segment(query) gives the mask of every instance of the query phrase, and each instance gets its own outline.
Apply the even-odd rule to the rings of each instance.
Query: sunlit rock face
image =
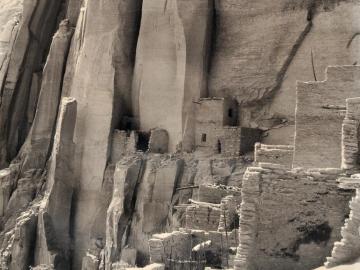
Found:
[[[37,0],[0,0],[0,269],[68,269],[99,270],[132,269],[136,266],[146,269],[198,269],[271,270],[309,270],[323,265],[335,266],[355,260],[354,268],[359,257],[358,196],[352,199],[359,169],[360,113],[359,69],[360,59],[360,0]]]
[[[22,4],[23,1],[2,0],[0,3],[0,65],[0,84],[2,88],[5,82],[5,79],[9,64],[10,58],[11,53],[17,33],[19,29],[19,23],[22,16],[23,7]],[[5,143],[3,140],[1,150],[0,167],[4,167],[7,163],[5,158],[6,152]],[[4,94],[2,89],[1,96],[3,97]]]

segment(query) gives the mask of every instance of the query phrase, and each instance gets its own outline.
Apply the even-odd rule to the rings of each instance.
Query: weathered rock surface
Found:
[[[129,222],[132,216],[133,212],[134,197],[136,192],[136,189],[139,179],[141,179],[142,168],[143,162],[141,158],[136,158],[127,162],[119,162],[116,166],[114,174],[114,184],[112,200],[107,211],[106,230],[106,269],[111,269],[111,263],[120,260],[120,254],[123,246],[121,246],[125,231],[129,227]]]
[[[173,152],[181,141],[185,150],[190,151],[194,144],[194,101],[207,94],[207,78],[209,45],[213,13],[213,5],[211,0],[182,1],[176,0],[144,0],[143,4],[141,25],[138,43],[135,72],[133,86],[133,106],[134,114],[138,121],[140,129],[147,130],[158,127],[165,129],[169,132],[169,150]],[[168,116],[163,118],[164,114]]]
[[[70,29],[69,22],[65,20],[60,24],[60,28],[53,38],[53,41],[49,53],[48,58],[43,71],[41,88],[38,99],[36,111],[30,132],[20,153],[20,158],[23,159],[22,170],[24,171],[35,168],[43,169],[49,156],[49,154],[54,134],[54,129],[58,113],[58,108],[60,103],[61,95],[62,78],[72,35],[72,30]]]
[[[109,149],[108,145],[112,127],[118,124],[115,119],[119,118],[122,107],[118,105],[121,100],[118,96],[126,94],[129,89],[118,88],[117,84],[131,84],[131,74],[128,73],[122,77],[116,76],[118,72],[123,76],[122,71],[118,69],[123,66],[131,70],[131,60],[132,47],[137,19],[136,15],[138,11],[138,1],[99,1],[91,0],[86,2],[84,13],[76,26],[82,30],[80,38],[81,45],[73,43],[79,50],[76,54],[75,68],[70,67],[74,72],[70,88],[69,95],[76,98],[78,105],[78,115],[75,128],[76,160],[76,176],[78,180],[78,187],[75,193],[75,202],[76,206],[74,224],[75,246],[74,267],[79,268],[81,264],[81,259],[85,254],[90,239],[104,236],[105,226],[98,231],[90,233],[92,224],[96,215],[96,210],[107,159]]]
[[[29,97],[32,91],[38,91],[38,89],[31,89],[31,83],[33,74],[42,69],[43,61],[46,57],[53,34],[57,26],[57,15],[59,11],[61,2],[57,1],[24,1],[22,20],[13,47],[13,52],[8,65],[6,75],[2,84],[2,98],[0,126],[3,131],[1,134],[1,148],[3,152],[1,159],[4,164],[14,158],[19,150],[27,135],[28,131],[25,127],[27,122],[26,117]]]
[[[43,264],[52,265],[57,269],[69,269],[70,265],[70,218],[73,192],[75,184],[73,163],[74,153],[74,145],[73,140],[75,121],[76,121],[77,105],[75,100],[70,98],[64,98],[61,103],[58,121],[55,135],[54,142],[46,184],[46,189],[44,198],[39,210],[38,228],[35,255],[35,265],[39,265]]]
[[[348,202],[353,193],[338,188],[337,179],[341,181],[340,188],[360,189],[354,180],[360,167],[359,46],[360,20],[357,15],[360,11],[360,0],[277,0],[271,1],[197,0],[0,0],[0,269],[41,269],[107,270],[122,269],[215,269],[309,270],[323,264],[328,256],[328,266],[355,261],[351,267],[357,267],[359,243],[358,194],[351,203],[349,216]]]

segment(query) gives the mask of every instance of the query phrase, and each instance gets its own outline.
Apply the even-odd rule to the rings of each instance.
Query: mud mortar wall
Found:
[[[250,203],[250,199],[256,202],[256,209],[252,218],[256,221],[256,225],[251,227],[255,236],[253,240],[253,250],[247,250],[247,263],[263,270],[272,269],[283,270],[288,269],[301,270],[312,269],[322,265],[326,256],[330,255],[334,242],[340,239],[340,229],[349,212],[348,201],[353,193],[338,189],[336,181],[340,170],[335,169],[293,170],[289,171],[277,165],[269,164],[259,164],[263,167],[250,167],[245,175],[242,190],[243,201],[241,213],[243,216]],[[244,230],[241,226],[251,225],[240,222],[240,244],[244,239]],[[247,176],[254,173],[259,176],[257,182]],[[253,192],[257,183],[259,192]]]

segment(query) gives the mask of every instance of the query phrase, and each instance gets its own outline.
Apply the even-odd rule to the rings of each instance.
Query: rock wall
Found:
[[[70,219],[74,186],[74,169],[73,165],[74,149],[73,136],[77,110],[77,105],[75,100],[71,98],[63,98],[61,105],[56,130],[54,143],[46,185],[46,192],[43,201],[40,206],[38,218],[34,265],[52,265],[57,269],[70,269]]]
[[[118,118],[121,111],[118,103],[120,94],[126,95],[128,90],[124,88],[118,89],[117,84],[129,84],[130,77],[125,79],[117,74],[118,69],[122,64],[131,70],[131,64],[128,60],[131,54],[133,41],[132,31],[136,25],[137,1],[112,1],[108,2],[91,0],[86,2],[84,15],[77,25],[82,30],[81,45],[76,53],[77,57],[69,95],[75,98],[78,102],[78,115],[75,128],[76,160],[78,187],[76,191],[76,211],[74,232],[75,240],[75,246],[74,267],[79,268],[81,264],[81,259],[85,254],[91,238],[104,237],[105,225],[101,228],[92,232],[91,228],[96,216],[102,181],[109,153],[109,139],[112,132],[112,127],[117,124],[114,118]],[[125,18],[121,14],[126,14]]]
[[[195,111],[193,101],[206,95],[207,58],[209,46],[208,42],[211,31],[212,10],[213,8],[212,1],[208,0],[182,1],[174,0],[143,0],[141,25],[138,43],[134,82],[133,83],[133,107],[134,115],[138,119],[140,129],[147,130],[157,127],[165,129],[169,132],[169,151],[175,151],[177,145],[183,141],[184,149],[191,150],[194,144],[194,115]],[[168,116],[163,117],[164,113]]]
[[[340,228],[347,212],[347,201],[352,193],[337,189],[335,181],[340,173],[354,173],[358,167],[358,131],[356,99],[349,99],[345,113],[345,99],[358,97],[358,42],[360,1],[356,0],[295,1],[291,0],[260,1],[210,0],[50,0],[0,0],[0,169],[0,261],[2,269],[106,269],[121,269],[155,262],[144,269],[163,269],[171,264],[177,269],[209,266],[240,269],[308,269],[320,265],[336,240],[340,238]],[[335,169],[290,170],[294,153],[294,167],[341,167],[352,172]],[[254,167],[247,169],[253,161],[252,153],[255,142],[277,144],[273,146],[257,145]],[[322,72],[329,65],[343,65],[327,69],[327,79]],[[298,84],[297,97],[295,80],[314,81]],[[171,247],[178,252],[179,259],[170,254]],[[237,212],[241,202],[240,221]],[[279,165],[261,164],[265,161]]]

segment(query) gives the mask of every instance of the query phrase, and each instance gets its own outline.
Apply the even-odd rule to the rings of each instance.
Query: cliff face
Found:
[[[296,94],[296,81],[325,81],[325,68],[330,65],[356,65],[360,59],[359,44],[360,22],[357,15],[360,11],[360,0],[276,0],[272,1],[212,0],[0,0],[0,170],[0,257],[1,269],[79,269],[122,269],[126,266],[154,264],[150,270],[163,267],[179,269],[182,260],[190,261],[185,267],[228,267],[251,269],[252,254],[265,254],[256,266],[261,268],[282,265],[283,269],[310,269],[323,263],[334,241],[339,240],[339,232],[350,193],[337,191],[335,180],[342,172],[290,171],[293,155],[301,146],[294,147],[295,119],[299,120],[301,115],[295,109],[298,104],[309,104],[301,99],[304,93]],[[296,236],[280,240],[268,235],[267,230],[275,230],[270,224],[272,215],[269,209],[258,205],[257,200],[268,200],[273,194],[272,183],[280,195],[276,200],[268,203],[279,209],[288,202],[289,190],[297,177],[302,180],[295,186],[302,194],[294,197],[293,211],[306,204],[306,212],[301,210],[297,221],[287,212],[281,224]],[[338,91],[341,86],[356,88],[359,82],[357,72],[351,78],[345,76],[336,83],[313,82],[324,86],[310,103],[316,107],[324,99],[321,95],[327,91],[334,93],[325,99],[337,104],[320,104],[343,112],[347,91]],[[286,163],[286,169],[261,166],[247,170],[254,160],[252,156],[255,142],[289,145],[254,149],[268,163]],[[252,230],[248,238],[247,214],[259,220],[257,237]],[[318,186],[310,193],[309,176],[318,184],[322,181],[326,183],[324,190]],[[287,184],[268,181],[274,174],[287,180]],[[315,233],[325,227],[325,236],[318,241]],[[160,247],[174,249],[173,253],[159,252]],[[310,207],[324,205],[318,212],[311,212]],[[338,154],[340,146],[333,146],[329,152]],[[184,226],[188,232],[169,233]],[[314,156],[311,168],[321,167]],[[247,185],[242,193],[243,174]],[[340,111],[335,119],[344,119]],[[335,208],[330,202],[342,202]],[[254,253],[248,251],[247,246],[254,247]],[[238,219],[240,204],[244,207]],[[239,244],[237,258],[233,253]],[[187,251],[191,258],[182,258]],[[278,256],[286,258],[279,264]],[[195,254],[187,250],[196,247]],[[341,133],[334,136],[340,141]],[[264,217],[254,215],[260,211]],[[177,237],[182,240],[175,246]]]

